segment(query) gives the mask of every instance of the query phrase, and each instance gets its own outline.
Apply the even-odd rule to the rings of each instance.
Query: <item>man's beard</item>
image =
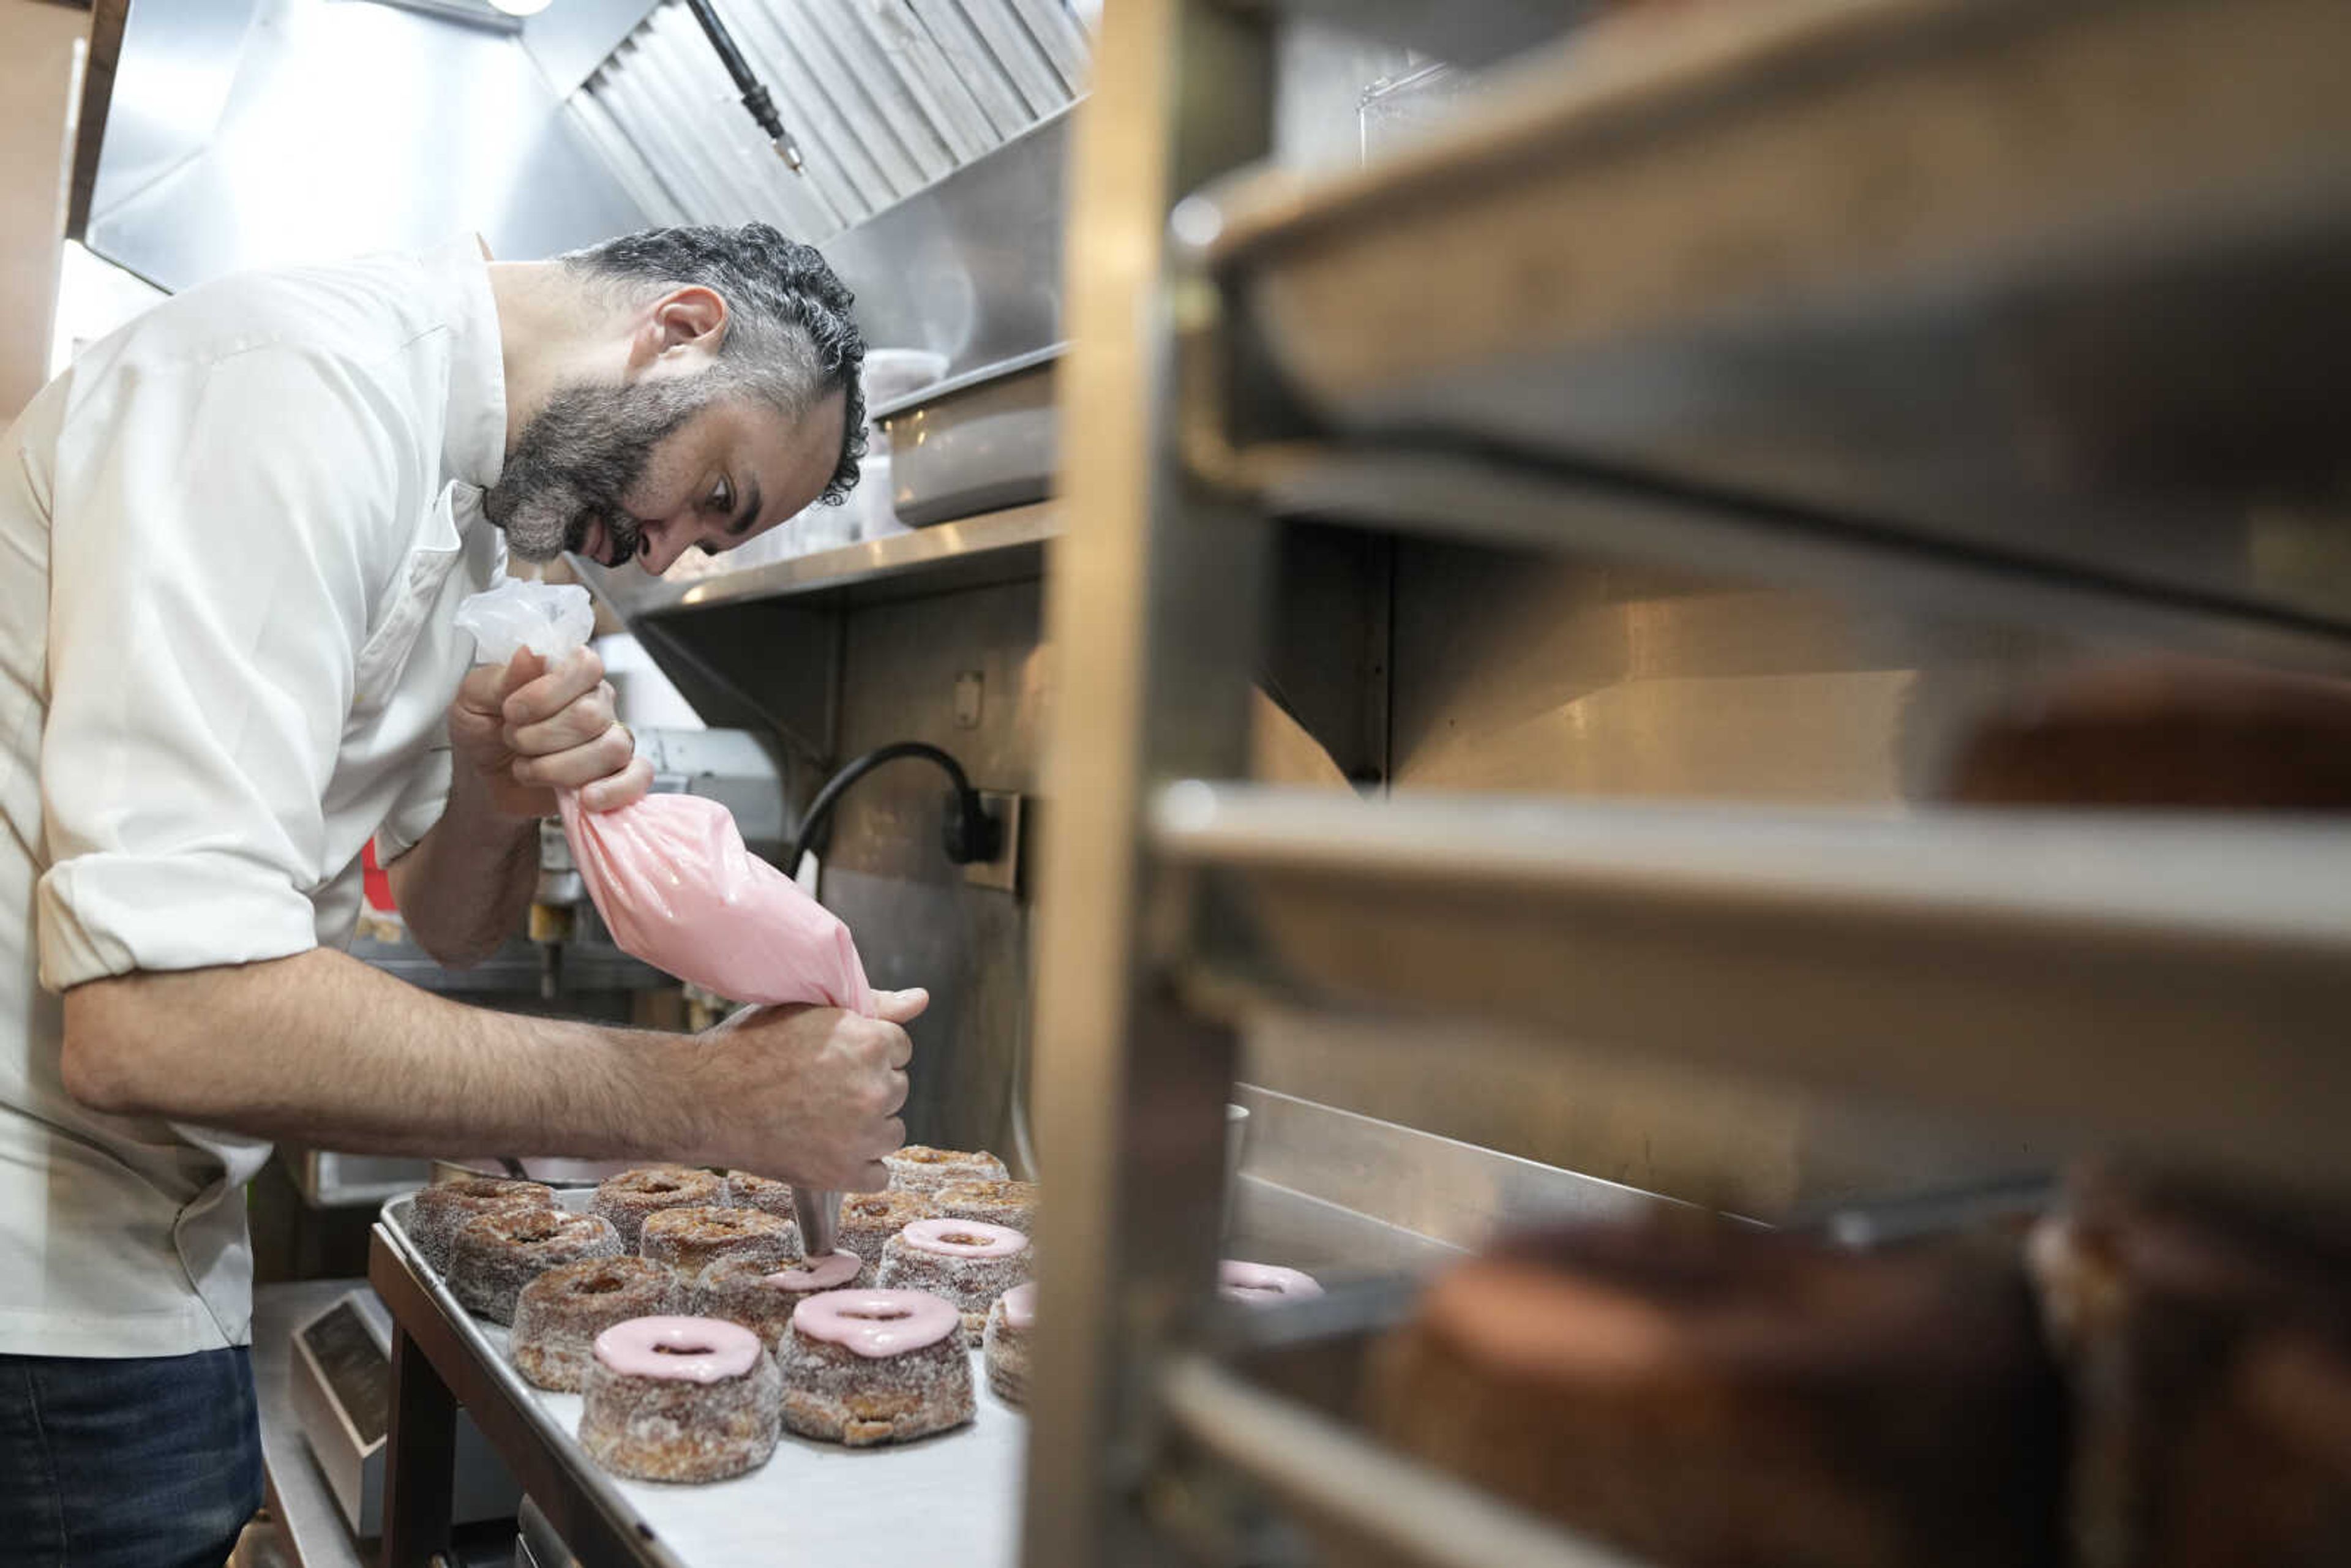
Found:
[[[620,499],[641,480],[655,446],[703,407],[717,391],[715,370],[690,376],[611,385],[575,383],[559,387],[527,425],[484,503],[486,515],[503,530],[512,555],[537,563],[581,548],[595,522],[603,523],[611,561],[631,559],[640,549],[641,527]]]

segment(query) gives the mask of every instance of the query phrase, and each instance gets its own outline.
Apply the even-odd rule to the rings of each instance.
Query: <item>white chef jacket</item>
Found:
[[[371,834],[387,862],[422,837],[444,810],[451,775],[444,716],[470,660],[471,641],[450,623],[456,602],[503,571],[504,545],[479,504],[502,466],[506,413],[499,333],[483,253],[470,238],[426,256],[231,277],[176,296],[87,351],[0,436],[0,1354],[119,1356],[180,1354],[249,1341],[251,1265],[243,1190],[269,1145],[217,1130],[89,1113],[60,1083],[61,992],[97,977],[267,960],[348,941],[361,901],[360,857]]]

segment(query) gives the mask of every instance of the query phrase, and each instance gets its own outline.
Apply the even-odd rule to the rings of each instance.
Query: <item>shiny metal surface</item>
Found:
[[[1950,728],[1968,716],[1970,695],[2003,689],[2109,649],[2085,638],[1907,613],[1891,603],[1762,589],[1683,570],[1405,538],[1394,545],[1393,779],[1398,789],[1537,790],[1563,795],[1891,806],[1924,794]]]
[[[1569,1219],[1625,1218],[1652,1211],[1669,1201],[1647,1192],[1307,1100],[1245,1083],[1236,1086],[1236,1099],[1250,1111],[1255,1138],[1246,1170],[1249,1177],[1421,1237],[1457,1251],[1476,1250],[1491,1241],[1498,1228]],[[1350,1272],[1365,1271],[1376,1265],[1366,1260],[1341,1262]]]
[[[433,1162],[421,1158],[352,1155],[310,1149],[292,1145],[280,1145],[278,1152],[306,1201],[315,1207],[377,1207],[394,1195],[423,1186],[431,1176]]]
[[[1924,1109],[1890,1097],[1855,1096],[1849,1085],[1806,1089],[1766,1070],[1743,1071],[1662,1052],[1632,1055],[1465,1018],[1346,1013],[1259,1006],[1247,1014],[1243,1071],[1250,1082],[1502,1155],[1776,1225],[1832,1205],[1863,1203],[2057,1166],[2080,1145],[2080,1138],[1992,1117]],[[1522,1210],[1515,1189],[1496,1187],[1488,1223],[1507,1222]]]
[[[1263,483],[1262,503],[1277,515],[1311,518],[1344,517],[1364,526],[1664,568],[1753,586],[1784,586],[1855,605],[2032,631],[2039,638],[2084,639],[2333,674],[2351,670],[2351,628],[2294,610],[2134,579],[2127,551],[2109,570],[2061,570],[2014,551],[1944,549],[1893,529],[1846,527],[1753,503],[1562,467],[1487,462],[1464,454],[1412,450],[1401,444],[1329,446],[1298,443],[1241,465]],[[2294,553],[2303,568],[2325,577],[2325,546]]]
[[[971,883],[940,851],[943,785],[928,768],[880,768],[841,799],[820,894],[856,933],[875,985],[928,987],[932,1006],[910,1029],[916,1049],[905,1119],[910,1139],[948,1147],[993,1149],[1018,1168],[1025,1163],[1015,1102],[1028,1085],[1031,907],[1026,897]],[[943,747],[962,763],[976,788],[1034,797],[1041,786],[1042,732],[1048,700],[1039,583],[1033,580],[858,609],[843,616],[841,758],[900,739]],[[955,695],[959,678],[975,672],[983,691],[976,725],[958,723]]]
[[[792,1204],[805,1257],[828,1258],[836,1250],[841,1193],[809,1188],[796,1182],[791,1188]]]
[[[1000,146],[1068,105],[1082,80],[1086,46],[1076,22],[1057,4],[1014,0],[736,0],[726,17],[752,69],[772,88],[805,157],[799,175],[774,156],[684,5],[659,4],[586,79],[584,112],[636,156],[682,220],[702,222],[778,221],[799,238],[820,245]],[[891,346],[928,346],[868,331],[872,341]]]
[[[649,727],[636,732],[638,753],[654,768],[653,791],[692,794],[725,805],[751,852],[773,862],[781,858],[788,842],[786,793],[778,758],[768,749],[772,743],[746,729],[689,730]]]
[[[1322,1547],[1324,1561],[1370,1568],[1641,1568],[1637,1563],[1603,1547],[1570,1538],[1553,1525],[1406,1458],[1332,1416],[1259,1388],[1206,1356],[1188,1354],[1172,1362],[1161,1379],[1160,1391],[1171,1425],[1201,1451],[1238,1469],[1296,1510]]]
[[[392,943],[362,934],[352,940],[347,951],[372,967],[412,984],[445,995],[507,998],[537,997],[539,988],[542,958],[536,946],[520,934],[510,938],[481,963],[465,969],[447,969],[406,938]],[[586,1008],[592,999],[632,991],[666,988],[676,984],[673,978],[618,949],[596,924],[567,946],[563,976],[568,1005]],[[590,912],[583,904],[581,917],[585,921]]]
[[[1154,819],[1157,850],[1201,873],[1217,914],[1193,939],[1207,952],[1193,995],[1221,1011],[1259,989],[1439,1021],[1460,1014],[1533,1029],[1554,1038],[1929,1105],[2045,1119],[2114,1141],[2331,1191],[2351,1188],[2340,1124],[2351,1103],[2351,1066],[2333,1043],[2351,993],[2351,908],[2339,894],[2349,849],[2326,820],[1951,810],[1904,816],[1417,798],[1355,804],[1322,792],[1182,784],[1162,794]]]
[[[679,583],[650,577],[632,567],[612,570],[579,556],[567,558],[582,580],[626,619],[756,600],[875,601],[1038,577],[1042,571],[1044,545],[1062,531],[1064,512],[1048,503],[967,517],[916,532],[893,535]]]
[[[1064,340],[1062,270],[1072,111],[1064,109],[824,244],[825,256],[857,297],[857,317],[870,345],[930,350],[948,356],[947,376],[954,377],[1047,348]]]
[[[2351,47],[2351,15],[2326,0],[1968,5],[1819,2],[1719,10],[1686,26],[1609,28],[1495,86],[1480,110],[1375,170],[1305,185],[1279,171],[1202,203],[1186,225],[1218,258],[1258,345],[1329,423],[1367,441],[1468,444],[1802,508],[1821,528],[1904,532],[1928,550],[1997,551],[2133,583],[2351,624],[2337,522],[2345,464],[2331,429],[2351,385],[2325,344],[2351,329],[2337,277],[2351,251],[2350,110],[2330,63]]]
[[[260,0],[252,5],[136,5],[123,37],[115,103],[93,196],[88,244],[101,256],[174,291],[241,268],[298,264],[377,250],[421,250],[472,229],[508,259],[538,257],[642,226],[645,216],[566,122],[560,104],[513,37],[393,7],[317,0]]]
[[[898,520],[918,527],[1041,501],[1050,486],[1058,458],[1057,374],[1050,361],[925,396],[921,403],[880,420],[892,443],[892,503]]]
[[[643,21],[658,0],[562,0],[522,22],[521,43],[557,96],[568,99]]]

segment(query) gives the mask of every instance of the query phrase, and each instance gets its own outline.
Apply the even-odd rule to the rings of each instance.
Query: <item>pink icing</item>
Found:
[[[1032,1327],[1034,1322],[1038,1286],[1032,1281],[1017,1286],[1003,1294],[1004,1322],[1012,1329],[1025,1331]]]
[[[780,1290],[798,1292],[829,1291],[840,1289],[852,1281],[863,1266],[862,1260],[852,1253],[836,1251],[822,1259],[809,1260],[765,1276],[763,1282]]]
[[[1255,1305],[1268,1305],[1279,1301],[1316,1297],[1324,1293],[1317,1281],[1303,1272],[1285,1268],[1226,1259],[1219,1265],[1219,1293],[1228,1299]]]
[[[1017,1256],[1029,1248],[1029,1239],[1020,1232],[1007,1227],[988,1223],[952,1218],[936,1218],[913,1221],[899,1233],[902,1243],[928,1253],[963,1259],[995,1259]]]
[[[832,1343],[867,1359],[880,1359],[931,1345],[961,1330],[961,1313],[954,1304],[927,1291],[906,1290],[835,1291],[806,1298],[792,1312],[793,1328],[816,1339]]]
[[[622,1375],[673,1381],[708,1384],[741,1376],[751,1370],[762,1351],[758,1336],[736,1323],[714,1319],[685,1316],[647,1316],[625,1321],[602,1332],[594,1342],[594,1354],[605,1366]]]

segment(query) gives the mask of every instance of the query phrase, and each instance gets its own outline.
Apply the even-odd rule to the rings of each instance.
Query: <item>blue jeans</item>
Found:
[[[0,1562],[26,1568],[219,1568],[262,1498],[260,1447],[248,1353],[239,1348],[171,1357],[106,1359],[0,1355]]]

